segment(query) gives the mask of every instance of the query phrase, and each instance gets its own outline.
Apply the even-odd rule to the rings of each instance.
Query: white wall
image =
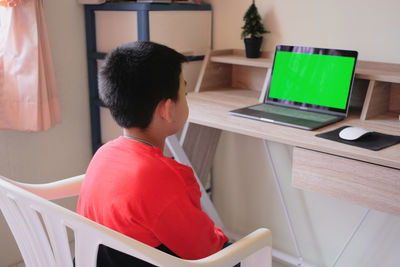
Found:
[[[58,89],[58,93],[61,107],[62,122],[52,129],[46,132],[34,133],[29,134],[7,130],[0,130],[0,174],[20,181],[31,182],[45,182],[80,174],[84,173],[91,157],[90,132],[85,43],[84,29],[83,8],[74,1],[52,1],[44,0],[44,6]],[[19,253],[14,240],[1,214],[0,217],[0,266],[8,266],[21,260]],[[76,200],[61,202],[66,206],[74,209]]]
[[[257,0],[256,4],[265,26],[273,33],[264,35],[267,40],[263,44],[263,50],[273,51],[276,44],[292,44],[354,49],[358,50],[360,59],[365,60],[400,63],[400,54],[398,50],[400,43],[400,36],[397,29],[400,24],[400,18],[397,13],[400,8],[400,2],[396,0],[384,0],[380,1],[370,0],[328,0],[324,1],[312,0],[295,1],[291,0]],[[213,36],[214,40],[213,44],[215,49],[228,48],[244,48],[243,42],[240,38],[241,28],[243,24],[243,16],[252,0],[209,0],[213,7],[214,15]]]
[[[375,1],[371,0],[330,0],[326,1],[314,0],[273,0],[265,1],[257,0],[256,3],[265,25],[273,33],[265,35],[263,50],[272,52],[276,44],[292,44],[354,49],[359,50],[359,58],[365,60],[400,63],[400,34],[398,33],[400,2],[396,0]],[[227,228],[235,233],[246,234],[259,227],[267,227],[273,231],[273,247],[292,255],[296,255],[270,169],[261,140],[224,132],[217,150],[214,169],[214,202]],[[278,177],[291,214],[302,254],[307,262],[320,266],[330,266],[363,213],[365,208],[321,195],[296,189],[291,186],[291,159],[292,147],[276,143],[269,143],[277,169]],[[400,264],[400,218],[376,211],[371,211],[362,227],[336,266],[340,267],[355,266],[371,267],[376,266],[394,267]],[[213,41],[214,49],[245,48],[240,37],[243,16],[252,0],[209,0],[213,7],[214,32]]]

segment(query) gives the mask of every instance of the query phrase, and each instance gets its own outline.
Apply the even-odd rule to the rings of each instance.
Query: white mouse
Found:
[[[367,134],[372,132],[372,131],[359,127],[355,127],[351,126],[343,129],[339,132],[339,137],[345,140],[351,140],[353,141],[358,139]]]

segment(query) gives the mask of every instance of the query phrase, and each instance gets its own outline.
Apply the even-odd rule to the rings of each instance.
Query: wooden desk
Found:
[[[319,129],[314,131],[308,131],[239,117],[230,115],[229,111],[235,109],[258,103],[258,92],[250,90],[223,90],[219,91],[209,91],[198,93],[188,93],[189,111],[189,121],[193,123],[267,140],[327,153],[368,162],[389,167],[400,169],[400,145],[393,146],[379,151],[372,151],[336,142],[321,138],[315,137],[316,134],[332,130],[345,125],[350,125],[364,127],[372,130],[395,135],[400,133],[400,120],[396,119],[395,114],[386,114],[372,120],[360,120],[359,115],[352,115],[347,119],[342,121]]]
[[[345,120],[314,131],[308,131],[229,115],[230,110],[258,103],[258,92],[250,90],[221,90],[196,93],[190,93],[188,97],[189,109],[189,121],[196,124],[284,144],[294,146],[293,161],[293,185],[300,188],[320,193],[396,215],[400,215],[400,144],[377,151],[373,151],[340,143],[314,136],[319,133],[329,131],[345,125],[350,125],[364,127],[376,131],[389,134],[400,134],[400,121],[396,119],[395,114],[387,113],[372,120],[360,120],[359,115],[354,114]]]
[[[356,73],[359,82],[355,89],[361,92],[361,106],[350,109],[350,116],[342,121],[314,131],[309,131],[232,116],[228,111],[258,103],[262,97],[268,81],[272,61],[267,55],[259,59],[246,59],[237,50],[214,51],[207,59],[199,80],[196,92],[188,94],[190,126],[184,131],[183,142],[184,149],[189,152],[192,161],[202,162],[201,166],[194,166],[197,172],[206,173],[213,160],[213,155],[221,130],[228,131],[293,146],[293,185],[299,188],[316,192],[396,215],[400,215],[400,144],[377,151],[372,151],[316,137],[316,134],[332,130],[345,125],[358,126],[387,134],[400,135],[399,105],[400,93],[400,65],[368,62],[359,62]],[[211,147],[207,151],[203,147]]]

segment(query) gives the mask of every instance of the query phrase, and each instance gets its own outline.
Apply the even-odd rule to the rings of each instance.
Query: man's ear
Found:
[[[173,121],[171,109],[173,108],[173,103],[171,99],[169,97],[168,99],[160,101],[158,104],[156,109],[160,117],[168,122],[172,122]]]

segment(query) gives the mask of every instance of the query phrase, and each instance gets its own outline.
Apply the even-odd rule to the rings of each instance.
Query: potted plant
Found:
[[[260,54],[260,50],[261,44],[263,39],[262,34],[268,33],[271,31],[266,30],[262,22],[261,17],[255,4],[255,0],[253,0],[251,5],[244,15],[243,19],[245,22],[244,26],[242,27],[243,31],[242,32],[241,37],[244,41],[246,50],[246,56],[249,58],[258,58]]]

